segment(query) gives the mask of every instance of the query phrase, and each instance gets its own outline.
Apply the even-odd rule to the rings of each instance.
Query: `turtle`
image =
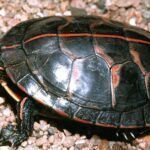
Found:
[[[116,136],[123,136],[126,140],[137,137],[142,134],[147,133],[150,129],[150,32],[144,30],[136,27],[96,16],[52,16],[41,18],[28,20],[17,25],[8,31],[3,37],[0,42],[0,84],[17,103],[17,113],[18,123],[17,130],[15,130],[9,125],[1,130],[1,143],[10,141],[13,147],[17,146],[28,138],[32,132],[34,120],[34,111],[36,111],[35,102],[53,111],[59,116],[94,127],[116,128],[120,132],[116,132]],[[15,91],[13,87],[17,87],[19,92]],[[137,129],[135,133],[133,129]]]

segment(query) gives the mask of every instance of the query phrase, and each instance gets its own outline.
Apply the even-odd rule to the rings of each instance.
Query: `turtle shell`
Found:
[[[45,17],[47,18],[35,19],[21,23],[9,31],[2,40],[2,60],[6,69],[6,71],[12,81],[23,91],[37,101],[44,105],[46,105],[61,115],[75,120],[84,123],[94,124],[98,126],[128,128],[132,128],[150,126],[150,33],[138,28],[129,26],[125,26],[120,23],[110,21],[97,17]]]

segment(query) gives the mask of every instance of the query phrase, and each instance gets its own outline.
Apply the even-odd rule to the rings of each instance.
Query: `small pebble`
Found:
[[[0,98],[0,105],[4,104],[5,103],[5,99],[1,97]]]
[[[80,140],[79,140],[75,142],[75,146],[80,149],[81,149],[87,145],[86,140],[82,139]]]
[[[72,0],[68,1],[64,0],[22,0],[0,0],[0,38],[13,26],[21,22],[29,19],[57,15],[55,16],[72,15],[96,15],[127,23],[133,25],[137,26],[150,31],[150,25],[149,21],[150,15],[150,0],[87,0]],[[69,128],[73,129],[73,126],[69,127],[69,125],[64,125],[63,120],[61,124],[57,129],[57,124],[54,124],[55,120],[47,119],[49,121],[45,121],[44,119],[39,120],[34,123],[34,130],[31,136],[28,140],[22,143],[18,148],[18,150],[106,150],[110,149],[123,150],[149,150],[150,148],[149,146],[150,140],[149,138],[143,139],[144,141],[138,142],[132,145],[128,143],[111,141],[103,141],[99,136],[95,135],[88,139],[85,135],[68,130]],[[5,127],[10,121],[16,126],[16,111],[14,116],[14,114],[9,106],[11,105],[6,105],[9,100],[6,96],[4,99],[0,97],[0,128]],[[1,146],[0,150],[10,150],[10,146]],[[45,31],[44,29],[41,29],[41,33]],[[32,24],[30,29],[32,30]],[[61,126],[63,128],[58,128]]]
[[[39,6],[40,5],[40,1],[38,0],[26,0],[29,5],[32,6]]]
[[[54,143],[54,139],[55,140],[53,135],[48,138],[50,139],[48,139],[50,144]]]
[[[8,108],[7,108],[2,111],[2,112],[4,116],[9,117],[11,114],[11,110]]]
[[[32,144],[33,145],[29,145],[22,150],[40,150],[36,145]]]
[[[83,148],[81,149],[83,150],[89,150],[89,147],[85,147]]]
[[[41,136],[45,134],[44,133],[41,129],[39,132],[40,137]]]
[[[122,150],[122,146],[117,143],[115,143],[114,145],[113,143],[112,150]]]
[[[6,14],[6,12],[4,8],[3,8],[1,9],[0,10],[0,16],[5,16]]]
[[[99,149],[97,150],[109,150],[109,144],[108,140],[102,139],[99,145]]]
[[[24,147],[28,146],[27,145],[27,141],[24,141],[21,145]]]
[[[50,145],[47,141],[46,143],[43,144],[42,148],[43,150],[47,150]]]
[[[42,131],[46,131],[48,128],[47,122],[43,120],[40,120],[40,128]]]
[[[28,144],[32,144],[36,142],[36,137],[29,137],[28,142]]]
[[[47,142],[47,138],[44,138],[42,137],[36,140],[36,144],[37,146],[41,146],[45,143]]]
[[[55,130],[57,129],[53,127],[49,127],[48,130],[48,135],[54,135],[57,130]]]
[[[142,0],[142,4],[143,2],[144,4],[147,8],[150,8],[150,0]]]
[[[63,145],[67,148],[69,148],[73,146],[75,142],[75,141],[74,137],[70,136],[66,136],[65,141],[64,139]]]
[[[111,2],[119,7],[126,7],[135,6],[135,7],[139,5],[140,1],[141,0],[113,0],[113,2]]]
[[[69,131],[65,129],[63,130],[66,136],[71,136],[71,132],[69,132]]]
[[[20,24],[20,19],[16,18],[15,18],[8,20],[7,23],[10,27],[12,27],[18,24],[19,22]]]
[[[8,146],[0,146],[0,150],[10,150],[12,149]]]
[[[73,145],[70,149],[69,147],[69,150],[75,150],[74,146]]]
[[[36,122],[34,124],[34,130],[39,131],[40,129],[40,124]]]
[[[71,2],[71,6],[74,7],[78,8],[82,8],[82,9],[86,7],[86,5],[84,1],[82,0],[72,0]]]
[[[45,130],[44,135],[48,135],[48,131],[46,131]]]
[[[88,143],[92,146],[99,145],[100,144],[100,140],[99,136],[95,135],[93,135],[90,140],[90,143]]]

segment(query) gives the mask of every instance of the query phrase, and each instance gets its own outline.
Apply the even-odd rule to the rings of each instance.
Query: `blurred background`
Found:
[[[80,15],[94,15],[109,18],[113,20],[118,21],[132,25],[137,26],[146,30],[150,31],[150,0],[0,0],[0,38],[11,28],[17,24],[21,22],[29,19],[43,17],[47,16]],[[85,133],[78,132],[80,133],[69,131],[69,124],[64,124],[61,130],[57,127],[63,123],[61,121],[57,123],[54,121],[47,120],[39,117],[34,124],[34,130],[32,136],[19,147],[18,150],[150,150],[150,136],[143,137],[135,141],[131,144],[123,142],[114,141],[110,141],[100,138],[99,135],[92,135],[88,138]],[[0,97],[0,128],[4,127],[10,122],[14,124],[16,120],[14,112],[12,107],[7,98]],[[8,150],[11,148],[8,146],[1,146],[0,150]],[[71,123],[70,125],[72,128],[80,128],[79,126],[73,127]],[[83,126],[81,129],[85,130]]]

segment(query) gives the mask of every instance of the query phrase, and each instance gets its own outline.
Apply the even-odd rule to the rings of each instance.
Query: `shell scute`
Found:
[[[137,28],[125,26],[119,23],[113,21],[109,21],[98,17],[45,17],[47,18],[37,19],[25,22],[12,29],[2,40],[2,60],[6,69],[6,71],[12,81],[21,89],[38,102],[48,106],[60,114],[81,122],[88,123],[94,123],[99,126],[116,127],[133,127],[150,126],[149,113],[150,115],[149,87],[150,57],[150,47],[149,32],[141,30],[137,31]]]

